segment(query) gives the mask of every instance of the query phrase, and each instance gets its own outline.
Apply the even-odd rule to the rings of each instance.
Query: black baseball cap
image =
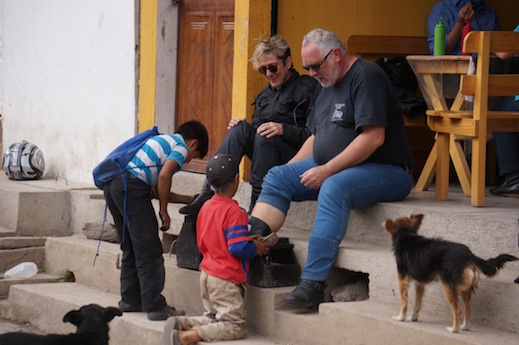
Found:
[[[227,154],[217,154],[208,161],[206,168],[206,176],[209,184],[217,188],[222,188],[222,191],[226,189],[230,182],[233,182],[237,173],[238,173],[239,162],[240,161]]]

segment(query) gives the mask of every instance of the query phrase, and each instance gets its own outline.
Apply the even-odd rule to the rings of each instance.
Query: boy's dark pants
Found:
[[[124,302],[132,304],[142,304],[142,311],[147,312],[162,310],[167,305],[165,299],[161,294],[165,284],[165,269],[161,243],[158,234],[158,224],[154,208],[151,202],[153,195],[151,187],[127,172],[126,175],[118,176],[106,185],[104,189],[104,195],[115,222],[118,234],[121,240],[122,259],[120,280],[121,286],[121,297]],[[123,236],[124,193],[123,176],[127,179],[127,197],[126,212],[127,216],[126,231]]]

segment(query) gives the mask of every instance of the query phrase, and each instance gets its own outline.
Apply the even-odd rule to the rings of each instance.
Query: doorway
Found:
[[[206,160],[215,153],[227,133],[227,125],[231,118],[234,35],[234,0],[181,0],[179,10],[179,15],[177,81],[177,95],[176,124],[195,119],[201,121],[207,128],[209,135],[209,149],[208,154],[203,160],[195,159],[183,166],[183,170],[192,172],[205,173]]]

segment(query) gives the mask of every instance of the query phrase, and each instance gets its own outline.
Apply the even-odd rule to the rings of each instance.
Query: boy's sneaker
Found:
[[[134,304],[126,302],[122,300],[118,302],[118,308],[123,312],[140,312],[142,311],[142,307],[141,304]]]
[[[168,345],[175,344],[174,336],[173,333],[178,330],[178,322],[176,317],[171,317],[166,320],[161,340],[161,345]],[[178,334],[177,332],[177,336],[178,338]]]
[[[171,317],[174,316],[181,316],[185,315],[185,311],[182,310],[178,311],[173,307],[167,306],[160,311],[156,311],[148,312],[148,319],[152,321],[159,321],[166,320]]]

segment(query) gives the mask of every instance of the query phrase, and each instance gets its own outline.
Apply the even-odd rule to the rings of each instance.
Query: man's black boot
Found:
[[[258,218],[249,215],[248,219],[249,225],[249,234],[252,235],[256,235],[266,236],[270,234],[272,232],[269,226],[263,221]]]
[[[214,193],[207,182],[205,182],[201,192],[199,195],[195,197],[193,201],[187,205],[179,209],[179,213],[187,215],[192,215],[196,216],[200,210],[203,204],[212,197]]]
[[[286,296],[284,300],[287,304],[299,307],[308,308],[312,308],[316,306],[324,301],[324,291],[326,286],[325,282],[306,280],[302,278],[297,286],[290,294]]]
[[[504,182],[499,186],[489,189],[490,193],[497,196],[502,196],[519,197],[519,171],[506,174]]]

